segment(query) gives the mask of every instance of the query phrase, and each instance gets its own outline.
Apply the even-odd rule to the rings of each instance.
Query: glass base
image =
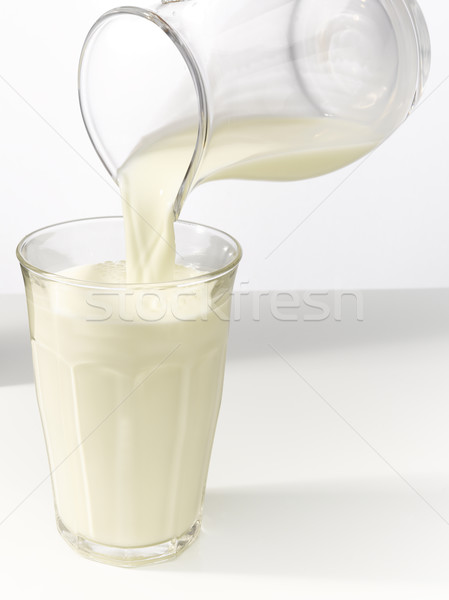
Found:
[[[141,547],[129,547],[127,548],[104,545],[75,534],[68,530],[57,514],[56,516],[57,528],[64,540],[74,549],[79,553],[86,557],[96,561],[112,565],[124,567],[136,567],[158,562],[165,561],[176,557],[184,550],[193,543],[198,536],[201,529],[201,519],[195,521],[193,525],[179,537],[168,540],[159,544]]]

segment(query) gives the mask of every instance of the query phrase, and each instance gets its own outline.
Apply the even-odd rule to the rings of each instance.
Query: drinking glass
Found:
[[[204,490],[222,392],[232,288],[242,251],[237,241],[223,232],[201,225],[180,221],[175,224],[177,264],[198,270],[193,277],[153,284],[121,283],[125,251],[123,218],[116,217],[79,220],[46,227],[25,237],[16,248],[25,283],[37,394],[52,478],[57,526],[63,538],[79,552],[98,561],[124,566],[135,566],[174,557],[190,544],[200,531]],[[95,265],[83,279],[77,273],[77,266]]]

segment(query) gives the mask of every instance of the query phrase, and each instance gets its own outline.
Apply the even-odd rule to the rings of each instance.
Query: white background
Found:
[[[354,165],[336,173],[306,182],[288,183],[221,182],[208,184],[196,190],[185,206],[182,217],[217,226],[235,235],[242,243],[245,253],[239,274],[238,285],[247,280],[246,289],[339,289],[434,287],[448,286],[449,280],[449,259],[448,212],[449,172],[447,142],[449,125],[449,45],[448,34],[449,6],[440,0],[422,0],[421,5],[428,22],[433,46],[432,70],[421,105],[403,126],[351,175]],[[0,26],[0,150],[3,217],[1,222],[0,255],[2,277],[0,292],[15,293],[22,291],[20,272],[14,254],[16,244],[23,235],[42,226],[75,218],[121,213],[120,203],[115,193],[89,165],[108,178],[89,142],[81,119],[77,97],[77,66],[80,49],[88,29],[100,14],[114,5],[110,0],[93,0],[64,4],[56,0],[9,2],[2,0]],[[269,259],[264,258],[330,194],[332,194]]]
[[[433,600],[449,598],[449,549],[448,398],[447,358],[449,351],[448,291],[363,292],[365,320],[357,322],[352,311],[342,321],[282,322],[266,311],[259,322],[252,317],[232,324],[223,402],[210,470],[203,532],[193,547],[175,562],[132,571],[111,568],[79,558],[56,534],[45,450],[34,391],[24,297],[2,295],[24,292],[14,252],[17,241],[27,232],[57,221],[121,212],[117,196],[95,171],[103,172],[82,125],[77,99],[76,75],[79,52],[87,30],[100,13],[112,7],[111,0],[0,2],[0,151],[2,186],[0,325],[0,520],[10,515],[0,527],[0,594],[6,598],[196,598],[262,598]],[[186,207],[184,217],[219,226],[242,240],[246,254],[238,276],[251,289],[288,289],[448,287],[448,211],[449,171],[447,145],[449,126],[449,6],[441,0],[421,0],[433,42],[433,66],[424,101],[408,121],[352,175],[353,167],[313,181],[288,184],[237,182],[214,183],[196,191]],[[335,189],[342,184],[268,261],[264,258]]]

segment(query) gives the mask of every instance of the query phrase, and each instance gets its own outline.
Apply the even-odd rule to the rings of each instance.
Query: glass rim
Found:
[[[174,223],[180,223],[184,225],[201,228],[205,230],[215,232],[232,241],[236,248],[236,255],[231,262],[222,267],[194,277],[176,280],[147,283],[143,282],[139,283],[135,282],[111,283],[80,280],[42,269],[29,262],[23,254],[23,249],[29,241],[40,234],[61,226],[92,221],[124,220],[122,215],[111,215],[109,216],[90,217],[60,222],[45,226],[31,232],[23,237],[19,242],[16,248],[16,257],[23,268],[43,279],[77,287],[114,290],[123,289],[163,289],[192,286],[212,281],[234,270],[238,265],[242,257],[242,248],[238,240],[231,235],[215,227],[194,222],[178,220]]]

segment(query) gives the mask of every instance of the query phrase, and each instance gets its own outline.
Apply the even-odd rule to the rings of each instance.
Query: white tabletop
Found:
[[[282,296],[253,294],[236,298],[222,405],[208,480],[203,531],[194,545],[174,561],[138,569],[121,569],[85,560],[70,549],[56,531],[46,457],[33,384],[24,298],[20,296],[0,296],[0,535],[0,594],[5,598],[135,598],[284,598],[364,600],[368,598],[448,599],[449,586],[449,290],[375,291],[359,293],[359,322],[355,311],[355,297],[343,297],[342,320],[337,320],[340,294]],[[306,305],[323,301],[331,313],[326,320],[312,320],[324,312]],[[302,305],[276,314],[280,302]]]

